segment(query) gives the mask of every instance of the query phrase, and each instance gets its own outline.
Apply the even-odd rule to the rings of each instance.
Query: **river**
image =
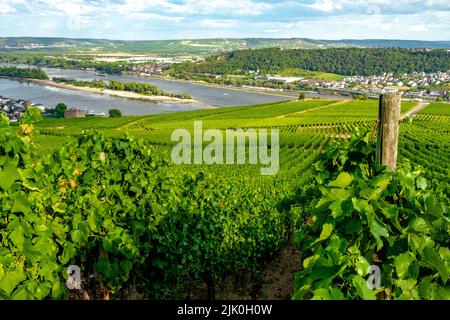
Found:
[[[190,104],[141,101],[86,92],[62,89],[30,83],[26,81],[19,81],[7,79],[0,79],[0,96],[11,98],[29,100],[34,103],[40,103],[49,107],[54,107],[57,103],[62,102],[71,107],[90,110],[97,112],[104,112],[113,108],[121,110],[124,115],[145,115],[215,107],[227,107],[275,102],[288,100],[292,98],[286,97],[227,89],[155,78],[148,78],[126,75],[107,75],[103,77],[97,76],[95,72],[71,70],[52,69],[44,68],[45,72],[51,77],[63,77],[84,80],[96,79],[109,80],[117,80],[125,82],[146,82],[157,86],[161,89],[171,93],[188,93],[198,102]]]

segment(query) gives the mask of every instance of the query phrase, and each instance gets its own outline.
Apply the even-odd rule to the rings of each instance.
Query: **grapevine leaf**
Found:
[[[24,246],[25,240],[25,232],[23,227],[21,224],[17,224],[17,226],[10,232],[9,237],[12,243],[21,251],[22,251]]]
[[[3,291],[7,294],[5,295],[10,295],[15,288],[16,288],[18,284],[26,279],[26,273],[22,270],[14,270],[12,271],[10,270],[5,273],[4,277],[1,278],[0,283],[0,289],[5,290]]]
[[[344,296],[340,290],[336,288],[332,287],[330,288],[323,288],[317,289],[314,291],[314,295],[312,299],[313,300],[344,300]]]
[[[346,172],[341,172],[335,180],[329,183],[329,186],[333,187],[344,188],[345,188],[351,184],[353,180],[353,178],[350,174]]]
[[[318,240],[318,241],[322,241],[328,239],[330,236],[333,230],[333,225],[329,223],[325,223],[322,228],[322,231]]]
[[[376,297],[373,290],[370,289],[365,279],[358,275],[353,277],[352,283],[356,290],[357,295],[362,299],[367,300],[376,300]]]
[[[414,255],[410,252],[406,252],[397,256],[394,260],[394,265],[396,269],[397,274],[400,279],[406,279],[409,270],[412,264],[416,259]]]
[[[14,169],[13,170],[5,168],[3,171],[0,171],[0,188],[4,190],[8,190],[14,183],[14,182],[20,178],[18,171]]]
[[[367,219],[368,223],[371,233],[375,239],[376,241],[377,247],[377,251],[381,250],[383,246],[383,241],[381,240],[381,236],[389,240],[389,234],[386,228],[376,221],[375,215],[373,211],[369,210],[367,213]]]
[[[421,281],[418,288],[418,292],[421,298],[423,299],[430,300],[434,300],[436,299],[437,291],[437,283],[433,282],[433,277],[431,276],[425,276]]]
[[[13,201],[14,199],[13,205],[11,209],[12,212],[21,212],[25,214],[27,214],[31,212],[31,205],[27,198],[24,196],[20,194],[17,194],[13,196]]]
[[[417,188],[421,190],[426,190],[427,186],[427,182],[425,178],[421,177],[418,177],[416,181]]]
[[[364,276],[368,274],[369,272],[370,266],[369,262],[363,257],[361,255],[355,265],[355,269],[360,276]]]
[[[445,262],[443,261],[438,253],[434,248],[428,246],[424,248],[424,257],[423,257],[426,262],[428,262],[428,266],[433,269],[438,271],[439,275],[445,284],[449,278],[449,272],[448,267],[447,267]]]

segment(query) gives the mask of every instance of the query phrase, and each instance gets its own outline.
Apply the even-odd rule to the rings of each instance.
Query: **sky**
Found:
[[[296,0],[146,0],[0,0],[0,36],[11,36],[91,38],[132,40],[142,40],[261,37],[266,38],[363,39],[450,40],[450,0]]]

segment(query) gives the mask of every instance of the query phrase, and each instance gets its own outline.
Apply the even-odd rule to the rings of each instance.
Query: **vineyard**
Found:
[[[450,216],[447,208],[450,204],[450,104],[432,103],[400,127],[398,173],[373,166],[378,101],[352,101],[310,100],[228,108],[210,109],[139,117],[68,119],[46,119],[33,125],[7,126],[0,130],[0,299],[79,299],[65,284],[68,265],[81,266],[83,282],[80,298],[107,299],[138,297],[155,299],[219,298],[219,285],[231,277],[237,288],[244,278],[250,278],[249,298],[261,297],[263,269],[288,246],[295,246],[302,257],[292,287],[292,298],[297,299],[450,299]],[[174,165],[170,159],[172,130],[183,128],[193,131],[194,121],[202,121],[204,129],[230,129],[271,128],[280,130],[280,169],[277,175],[261,176],[256,165]],[[380,265],[383,279],[380,289],[370,290],[364,285],[372,264]],[[403,115],[417,106],[415,102],[402,102],[401,111]]]

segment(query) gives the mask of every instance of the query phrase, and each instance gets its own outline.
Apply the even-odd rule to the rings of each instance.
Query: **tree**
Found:
[[[63,103],[58,103],[55,108],[56,112],[56,117],[58,118],[62,118],[64,117],[64,113],[67,109],[67,106]]]
[[[30,107],[22,116],[22,124],[32,124],[40,121],[43,120],[42,112],[39,108],[35,107]]]
[[[306,97],[305,93],[301,92],[299,95],[299,100],[304,100]]]
[[[122,114],[120,110],[116,109],[110,109],[109,112],[109,117],[113,118],[117,118],[122,116]]]

